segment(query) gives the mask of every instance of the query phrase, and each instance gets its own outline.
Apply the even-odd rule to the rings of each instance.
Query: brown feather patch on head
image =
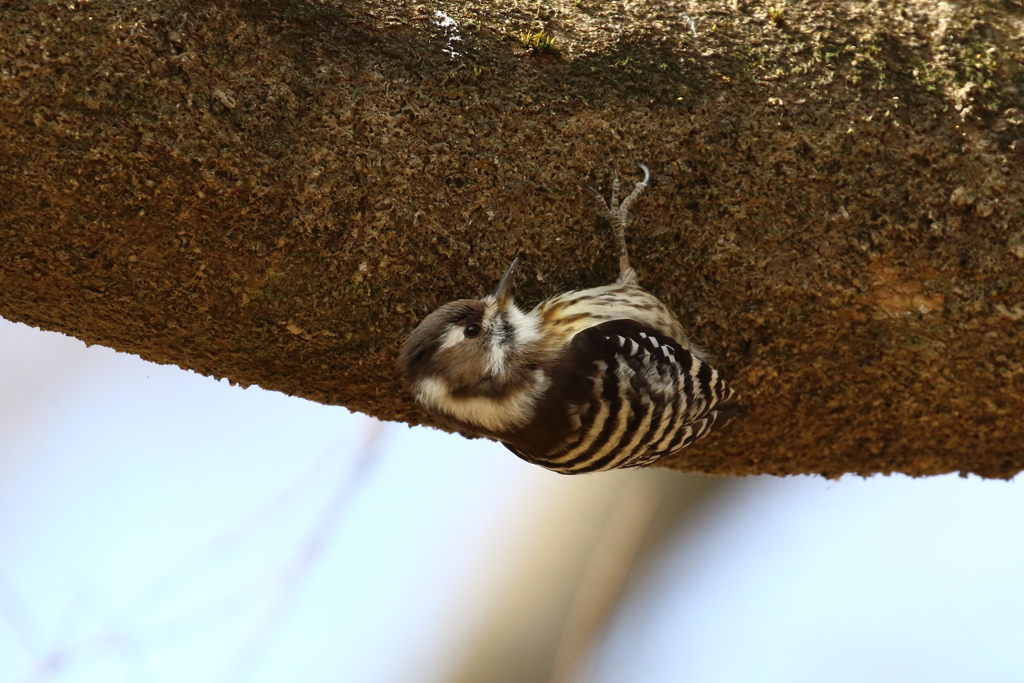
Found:
[[[440,348],[447,332],[455,326],[464,327],[474,322],[480,323],[484,317],[485,303],[479,300],[464,299],[448,303],[429,314],[417,327],[402,346],[398,358],[399,367],[410,382],[424,375],[431,366],[432,361]]]

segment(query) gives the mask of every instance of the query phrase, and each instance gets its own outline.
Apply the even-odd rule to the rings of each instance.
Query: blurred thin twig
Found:
[[[326,469],[337,461],[337,452],[330,448],[305,474],[240,524],[206,544],[196,552],[157,578],[108,618],[98,634],[83,641],[37,653],[31,633],[9,600],[0,602],[0,612],[9,622],[20,624],[15,630],[33,656],[36,666],[21,682],[44,681],[64,672],[77,661],[115,651],[134,661],[139,661],[148,641],[165,639],[180,631],[192,633],[198,626],[229,612],[243,610],[257,592],[269,595],[270,606],[243,646],[229,680],[245,680],[258,662],[258,654],[269,641],[305,578],[329,542],[331,533],[348,506],[353,496],[377,462],[386,442],[386,424],[366,418],[366,436],[354,455],[348,474],[340,476],[334,491],[313,526],[289,560],[266,581],[242,586],[212,603],[206,601],[201,609],[160,624],[147,633],[137,620],[138,614],[168,601],[190,585],[190,576],[233,548],[322,478]],[[0,580],[0,600],[11,594]]]
[[[304,581],[327,546],[342,515],[348,508],[353,497],[379,460],[381,454],[386,445],[388,428],[382,421],[366,420],[366,436],[354,460],[353,467],[348,476],[340,478],[334,493],[328,501],[320,516],[289,563],[278,572],[268,608],[237,656],[235,665],[227,680],[241,682],[247,680],[258,664],[260,656],[280,627],[286,613],[293,604]]]

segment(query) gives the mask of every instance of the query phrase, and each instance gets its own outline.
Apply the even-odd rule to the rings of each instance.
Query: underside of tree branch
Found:
[[[747,2],[434,2],[311,0],[236,3],[20,0],[0,7],[0,315],[161,362],[414,424],[426,420],[405,392],[393,364],[397,347],[422,316],[448,300],[485,294],[514,256],[521,256],[517,299],[527,306],[560,291],[609,283],[617,273],[615,240],[580,185],[607,186],[606,162],[628,174],[638,161],[651,167],[654,184],[637,204],[627,238],[642,283],[673,308],[741,394],[750,411],[721,435],[685,451],[668,466],[723,474],[966,473],[1009,478],[1024,467],[1024,7],[1021,3]]]

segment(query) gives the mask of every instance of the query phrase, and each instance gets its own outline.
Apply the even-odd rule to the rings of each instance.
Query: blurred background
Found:
[[[1016,483],[949,476],[916,481],[899,476],[829,481],[814,477],[722,479],[652,469],[566,478],[525,464],[496,444],[393,424],[255,388],[243,388],[0,319],[0,681],[204,682],[509,683],[787,681],[1024,681],[1024,499]]]

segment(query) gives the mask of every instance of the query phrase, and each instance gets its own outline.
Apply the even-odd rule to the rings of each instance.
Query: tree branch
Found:
[[[7,2],[0,22],[0,314],[147,358],[396,420],[425,420],[404,392],[392,364],[396,349],[420,317],[447,300],[484,293],[516,254],[522,256],[520,301],[531,304],[562,290],[608,283],[616,274],[616,243],[578,185],[603,183],[603,164],[647,163],[655,177],[627,237],[643,284],[675,307],[752,409],[724,435],[685,452],[672,466],[718,473],[967,473],[1007,478],[1024,467],[1024,228],[1022,3],[1009,1],[958,8],[947,3],[713,2],[501,2],[416,3],[393,0],[223,3],[43,2]]]

